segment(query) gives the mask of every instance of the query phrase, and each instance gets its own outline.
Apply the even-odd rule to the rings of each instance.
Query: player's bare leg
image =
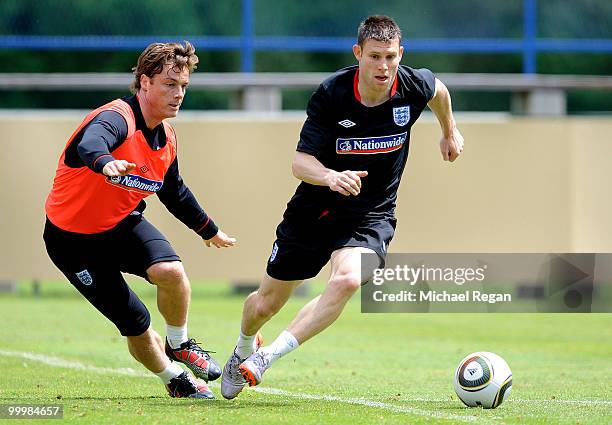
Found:
[[[149,280],[157,286],[157,300],[158,308],[167,323],[172,326],[180,327],[186,325],[190,300],[191,290],[190,285],[182,264],[179,260],[178,261],[162,262],[154,264],[147,269],[147,273]]]
[[[266,274],[258,290],[248,296],[244,304],[240,335],[236,346],[224,367],[221,385],[221,394],[228,399],[235,398],[247,383],[239,370],[240,364],[260,347],[261,343],[261,337],[258,331],[267,321],[283,307],[295,289],[303,281],[279,281]]]
[[[241,332],[245,335],[255,335],[258,330],[285,305],[296,287],[304,281],[282,281],[272,278],[266,273],[257,291],[250,294],[245,301],[243,309],[241,328]]]
[[[361,253],[373,253],[371,249],[359,247],[346,247],[333,252],[331,259],[331,276],[325,291],[302,308],[286,330],[270,345],[262,348],[252,355],[240,365],[240,370],[247,382],[251,385],[258,385],[261,381],[263,372],[274,362],[328,327],[338,318],[347,302],[360,287],[362,283],[361,270]]]
[[[166,355],[171,359],[183,363],[198,377],[207,381],[217,379],[221,374],[221,369],[207,351],[201,348],[195,340],[188,338],[187,327],[187,318],[190,301],[191,291],[189,280],[180,261],[168,261],[154,264],[147,269],[149,280],[157,286],[157,300],[158,308],[167,323],[167,338],[165,348]]]
[[[163,350],[162,340],[159,334],[150,327],[142,334],[137,336],[127,336],[127,342],[129,351],[132,356],[149,370],[154,373],[158,373],[165,369],[170,362]]]
[[[361,286],[362,282],[361,273],[361,253],[374,253],[370,249],[359,247],[348,247],[333,252],[331,258],[331,275],[327,286],[323,293],[303,307],[287,329],[297,340],[300,345],[328,327],[337,319],[343,310],[346,303]]]

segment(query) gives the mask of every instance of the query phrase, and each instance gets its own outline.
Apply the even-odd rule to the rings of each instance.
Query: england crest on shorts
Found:
[[[278,251],[278,246],[276,242],[273,244],[273,248],[271,254],[269,258],[269,262],[273,262],[275,259],[277,255]]]
[[[397,107],[393,108],[393,118],[396,125],[401,126],[405,126],[410,120],[410,107],[409,105],[407,106]]]
[[[92,276],[90,274],[87,269],[84,270],[76,273],[77,278],[85,285],[88,286],[92,284],[93,282]]]

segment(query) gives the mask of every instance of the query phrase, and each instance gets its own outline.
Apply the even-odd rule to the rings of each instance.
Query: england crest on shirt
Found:
[[[405,126],[410,120],[410,107],[408,104],[407,106],[397,107],[393,108],[393,118],[396,125],[401,126]]]

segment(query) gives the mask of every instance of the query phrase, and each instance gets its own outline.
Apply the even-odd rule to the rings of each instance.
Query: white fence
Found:
[[[550,115],[557,116],[566,114],[566,91],[571,90],[612,90],[612,76],[543,75],[517,74],[439,74],[438,77],[452,90],[512,92],[512,112],[517,114],[534,115]],[[237,94],[237,107],[244,110],[259,111],[276,111],[282,109],[282,89],[313,89],[330,74],[326,73],[195,73],[190,79],[190,88],[202,90],[235,90]],[[124,89],[131,83],[133,76],[128,73],[93,73],[19,74],[5,73],[0,75],[0,90],[109,90]]]

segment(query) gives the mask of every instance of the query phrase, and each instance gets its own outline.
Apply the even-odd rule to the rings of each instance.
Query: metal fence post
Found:
[[[536,58],[537,18],[537,0],[524,0],[523,21],[524,25],[523,32],[523,73],[530,74],[535,74],[537,69]]]
[[[253,0],[242,0],[241,41],[241,72],[254,72],[254,23]]]

